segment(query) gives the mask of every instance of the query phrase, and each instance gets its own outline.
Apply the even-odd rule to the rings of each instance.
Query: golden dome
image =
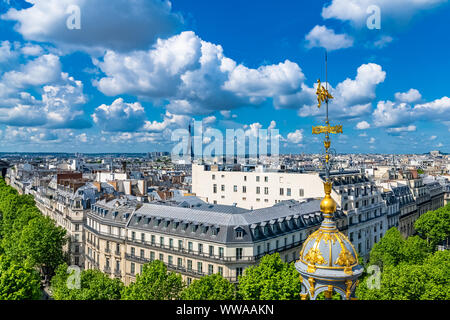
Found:
[[[363,269],[358,263],[358,258],[356,250],[348,238],[337,229],[333,216],[336,209],[336,202],[332,199],[331,194],[332,183],[327,181],[324,185],[326,195],[319,206],[323,214],[324,219],[319,229],[310,235],[304,242],[301,250],[299,259],[295,264],[297,269],[301,276],[303,288],[301,296],[304,300],[308,293],[314,300],[320,292],[325,292],[327,297],[331,297],[332,291],[340,293],[344,298],[349,299],[357,284],[357,278],[362,274]]]

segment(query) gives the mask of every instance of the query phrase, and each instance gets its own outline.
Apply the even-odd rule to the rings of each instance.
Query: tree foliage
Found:
[[[387,231],[383,238],[381,238],[379,242],[374,245],[370,253],[369,265],[377,265],[382,269],[386,266],[395,266],[402,262],[415,263],[421,263],[427,257],[431,250],[427,245],[426,241],[417,236],[410,237],[405,240],[397,228],[393,227]]]
[[[0,256],[0,300],[21,300],[38,299],[41,297],[40,282],[40,278],[38,272],[32,268],[22,266],[13,261],[5,256]]]
[[[368,300],[450,300],[450,254],[449,250],[432,252],[436,249],[436,244],[448,237],[447,222],[441,221],[448,218],[448,206],[437,210],[428,212],[418,219],[415,226],[419,233],[424,239],[418,236],[414,236],[404,239],[396,228],[389,229],[381,240],[371,249],[369,265],[378,265],[381,269],[379,286],[373,286],[372,280],[378,275],[367,275],[363,277],[356,291],[356,295],[359,299]]]
[[[419,217],[416,221],[414,226],[418,233],[428,241],[428,242],[433,248],[440,243],[446,240],[448,245],[448,239],[450,236],[450,204],[447,204],[446,206],[433,211],[429,211]]]
[[[296,270],[293,263],[286,263],[282,261],[279,254],[277,253],[271,255],[267,255],[263,257],[258,265],[250,267],[245,270],[243,275],[239,277],[238,292],[238,297],[245,300],[291,300],[300,299],[301,284],[298,272]]]
[[[219,274],[212,274],[193,281],[189,286],[184,289],[181,295],[181,300],[233,300],[235,297],[235,286],[226,279]]]
[[[51,287],[54,299],[59,300],[117,300],[121,299],[121,293],[123,289],[123,283],[118,279],[113,279],[104,273],[98,270],[84,270],[77,274],[74,269],[69,273],[67,264],[62,264],[57,268],[55,276],[52,278]],[[76,286],[77,282],[72,280],[77,276],[79,277],[78,288]]]
[[[380,288],[369,288],[368,281],[362,280],[356,291],[356,295],[359,299],[366,300],[450,300],[450,252],[446,250],[436,252],[428,257],[423,264],[415,264],[401,263],[397,265],[390,265],[386,266],[381,274]]]
[[[181,275],[172,272],[168,272],[164,263],[158,260],[156,260],[144,265],[142,273],[136,276],[136,281],[125,288],[122,293],[122,299],[127,300],[168,300],[179,299],[181,293],[184,287]]]
[[[47,217],[43,216],[35,205],[33,196],[29,195],[19,195],[17,191],[11,187],[6,185],[3,179],[0,179],[0,252],[8,262],[11,269],[10,276],[18,276],[20,274],[32,284],[35,276],[40,274],[35,270],[39,269],[46,275],[52,275],[55,268],[64,261],[63,246],[66,240],[65,236],[66,232],[63,228],[56,226],[54,221]],[[30,288],[30,298],[34,297]],[[10,294],[9,296],[12,300],[15,294]],[[18,296],[24,296],[19,291]],[[21,280],[17,278],[19,284]]]

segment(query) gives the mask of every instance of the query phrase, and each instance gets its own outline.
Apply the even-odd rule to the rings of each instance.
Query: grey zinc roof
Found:
[[[125,223],[130,228],[137,230],[157,231],[163,234],[179,236],[196,239],[207,239],[212,242],[227,243],[247,243],[261,241],[265,239],[286,234],[319,224],[322,220],[320,212],[320,200],[310,199],[304,203],[291,200],[281,202],[272,207],[253,210],[247,210],[233,206],[215,205],[200,203],[191,207],[184,207],[179,203],[173,202],[159,203],[146,203],[136,207],[129,201],[119,200],[120,205],[116,208],[114,204],[118,199],[107,202],[103,200],[94,205],[109,209],[107,214],[93,212],[104,221],[109,221],[114,224]],[[243,229],[243,236],[238,238],[236,232],[238,228]],[[118,217],[113,216],[113,211],[118,211]],[[339,211],[335,214],[340,217],[343,212]],[[270,227],[264,230],[264,226]],[[197,226],[196,230],[191,228]]]

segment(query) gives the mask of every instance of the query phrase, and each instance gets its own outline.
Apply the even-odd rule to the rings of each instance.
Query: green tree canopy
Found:
[[[22,266],[13,261],[5,256],[0,256],[0,300],[25,300],[38,299],[41,297],[40,282],[40,278],[38,272],[32,268]]]
[[[366,277],[357,288],[356,295],[360,300],[450,300],[450,253],[448,250],[436,252],[428,257],[422,264],[414,264],[402,263],[396,266],[392,265],[386,266],[381,274],[380,288],[370,288]]]
[[[402,262],[416,263],[420,263],[426,258],[430,251],[430,250],[425,241],[417,236],[411,237],[405,240],[400,233],[397,228],[393,227],[388,230],[380,241],[374,245],[370,253],[369,265],[377,265],[383,269],[387,265],[395,266]]]
[[[136,276],[136,281],[123,289],[122,297],[125,300],[166,300],[179,299],[181,293],[184,287],[181,275],[172,272],[168,272],[164,263],[158,260],[156,260],[144,265],[142,273]]]
[[[446,206],[433,211],[429,211],[419,217],[416,221],[414,226],[417,231],[423,238],[427,239],[428,243],[434,248],[438,244],[445,240],[446,240],[448,245],[448,239],[450,236],[450,204],[447,204]]]
[[[296,270],[293,263],[286,263],[282,261],[279,254],[277,253],[271,255],[267,255],[263,257],[258,265],[250,267],[245,270],[243,275],[239,277],[238,293],[238,297],[245,300],[291,300],[300,299],[301,284],[299,274]]]
[[[17,240],[22,251],[25,255],[27,260],[33,265],[41,267],[45,267],[49,269],[50,275],[57,266],[64,262],[64,254],[62,248],[66,241],[65,236],[66,232],[63,228],[55,226],[54,222],[48,217],[41,216],[40,218],[30,220],[28,224],[23,229],[20,236]]]
[[[189,286],[184,289],[181,295],[181,299],[186,300],[233,300],[235,297],[235,286],[226,279],[219,274],[215,274],[211,275],[208,275],[201,278],[192,282]]]
[[[55,225],[55,222],[48,217],[44,217],[35,205],[34,198],[30,195],[20,195],[11,187],[6,185],[3,179],[0,179],[0,200],[1,252],[11,259],[21,265],[40,268],[46,275],[52,275],[55,268],[64,261],[63,246],[66,241],[65,235],[66,231],[62,228]]]
[[[84,270],[77,274],[74,269],[69,273],[67,264],[62,264],[57,268],[56,273],[51,282],[51,288],[54,299],[59,300],[119,300],[124,286],[122,282],[118,279],[112,279],[107,275],[98,270]],[[77,288],[77,282],[75,277],[79,276],[79,288]]]

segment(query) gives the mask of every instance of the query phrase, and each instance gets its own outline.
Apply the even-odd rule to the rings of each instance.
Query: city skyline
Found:
[[[107,1],[97,0],[89,5],[81,1],[35,1],[33,6],[25,1],[2,1],[0,25],[3,37],[0,47],[0,140],[0,152],[144,153],[150,151],[170,151],[171,134],[175,129],[186,128],[192,119],[202,120],[205,127],[221,130],[242,129],[249,134],[260,129],[278,129],[280,134],[280,154],[318,154],[321,147],[311,133],[311,126],[322,122],[324,109],[315,108],[315,85],[318,78],[325,82],[324,51],[328,50],[328,75],[330,91],[335,98],[330,104],[330,121],[344,125],[344,134],[332,140],[341,154],[423,154],[435,149],[449,154],[450,102],[445,76],[450,64],[446,55],[449,44],[443,41],[446,35],[446,17],[450,12],[448,1],[432,0],[409,5],[406,1],[357,1],[360,10],[346,16],[346,2],[334,0],[311,3],[288,1],[283,6],[269,1],[242,4],[232,0],[225,3],[201,1],[136,1],[126,28],[120,10],[130,5],[124,0],[111,7]],[[380,9],[380,27],[369,28],[371,13],[366,10],[372,4]],[[76,25],[76,10],[67,10],[71,4],[79,8],[80,26]]]

